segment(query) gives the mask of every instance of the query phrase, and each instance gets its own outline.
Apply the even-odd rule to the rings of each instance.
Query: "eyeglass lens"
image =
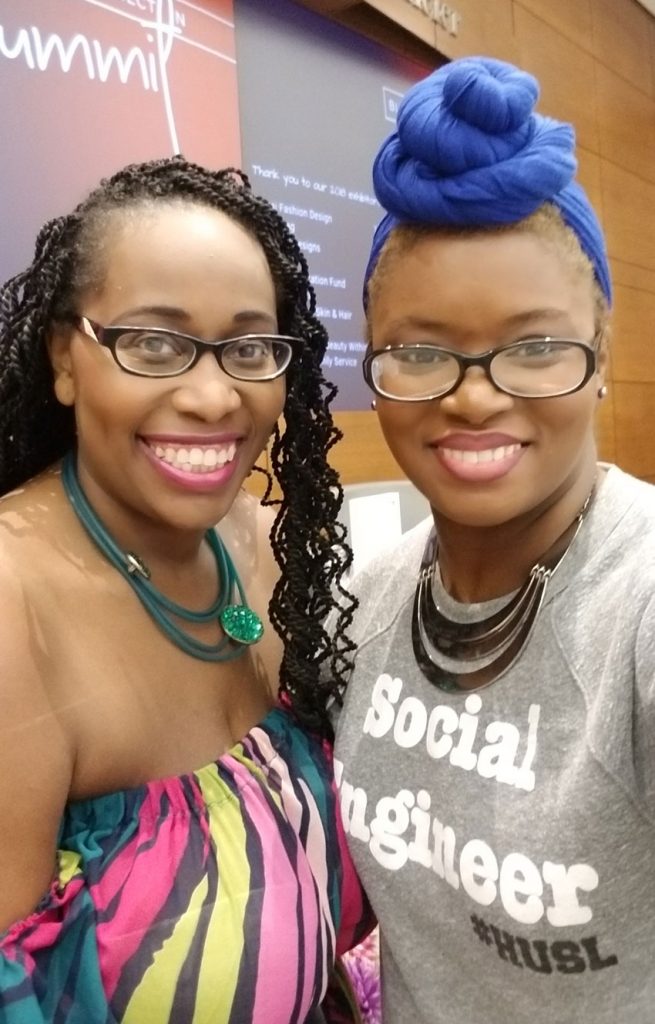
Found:
[[[182,372],[192,364],[196,353],[196,344],[192,339],[164,331],[145,330],[128,330],[120,334],[115,345],[116,357],[122,367],[134,373],[155,376],[159,374],[170,375]],[[259,335],[248,335],[216,346],[224,371],[238,379],[247,380],[257,380],[279,375],[288,366],[292,353],[290,342]]]
[[[498,351],[490,362],[489,373],[493,382],[502,390],[524,397],[544,397],[561,394],[576,389],[586,375],[587,361],[584,347],[570,342],[544,339],[527,341]],[[448,391],[455,385],[460,375],[460,364],[455,356],[442,349],[428,345],[393,349],[376,353],[371,366],[373,382],[379,391],[393,398],[408,398],[435,397]]]

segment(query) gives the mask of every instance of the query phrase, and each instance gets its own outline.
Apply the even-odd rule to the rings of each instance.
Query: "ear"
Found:
[[[602,332],[598,345],[597,355],[596,376],[597,384],[599,388],[603,386],[609,372],[610,352],[610,327],[606,325]]]
[[[73,406],[75,402],[75,388],[70,350],[71,344],[71,333],[70,328],[62,327],[54,327],[48,338],[47,343],[48,352],[53,370],[55,395],[60,403],[65,406]]]

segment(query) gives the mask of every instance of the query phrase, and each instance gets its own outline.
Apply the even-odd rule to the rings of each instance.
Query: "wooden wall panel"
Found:
[[[614,381],[655,383],[655,293],[619,284],[615,289],[615,296],[612,337],[612,377]]]
[[[524,8],[545,23],[559,35],[563,36],[583,49],[590,49],[592,37],[592,21],[591,0],[517,0],[515,6]]]
[[[462,32],[455,37],[437,25],[437,48],[450,59],[473,54],[480,54],[516,63],[519,57],[513,31],[513,0],[493,0],[493,3],[480,3],[480,0],[458,0],[450,5],[461,15]]]
[[[655,17],[650,17],[648,29],[646,35],[648,42],[648,49],[650,57],[650,79],[652,83],[653,94],[655,94]],[[642,69],[644,76],[648,76],[648,65],[646,64]]]
[[[407,3],[399,3],[395,0],[378,0],[373,6],[377,11],[385,15],[394,23],[436,49],[436,29],[434,23],[423,12]]]
[[[596,65],[596,82],[598,110],[603,112],[598,121],[600,152],[602,157],[650,181],[655,183],[655,100],[633,85],[601,64]]]
[[[601,160],[601,174],[604,224],[610,256],[629,264],[634,264],[655,272],[655,186],[606,160]],[[631,154],[626,154],[627,161]]]
[[[616,460],[623,469],[638,476],[651,478],[655,478],[655,444],[653,444],[653,425],[655,421],[655,383],[633,383],[617,381],[613,383],[615,419],[616,443]]]
[[[594,152],[599,152],[594,63],[593,57],[587,52],[521,6],[516,3],[514,21],[520,64],[536,76],[541,86],[539,111],[572,123],[575,127],[578,144]]]
[[[387,448],[375,413],[370,411],[336,413],[334,418],[337,425],[343,432],[344,438],[333,450],[330,461],[340,474],[343,483],[398,479],[403,475]]]
[[[578,169],[577,178],[588,194],[589,198],[600,218],[603,219],[602,185],[600,159],[597,154],[578,146],[577,151]]]
[[[655,96],[652,57],[653,40],[651,36],[653,19],[643,7],[634,0],[593,0],[592,11],[592,26],[593,52],[600,62],[650,96]],[[571,3],[570,7],[576,7],[578,3]]]
[[[642,289],[646,291],[655,292],[655,269],[650,269],[634,263],[628,263],[616,258],[611,258],[611,270],[614,287],[625,285],[630,288]]]

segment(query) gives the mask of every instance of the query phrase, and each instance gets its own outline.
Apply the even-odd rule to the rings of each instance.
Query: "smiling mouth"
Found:
[[[447,458],[464,463],[471,464],[477,464],[495,462],[501,461],[516,454],[521,449],[521,445],[517,443],[510,445],[500,446],[492,448],[479,450],[469,450],[450,448],[441,445],[442,454]]]
[[[203,446],[195,445],[186,447],[169,445],[151,444],[146,441],[150,449],[159,460],[180,471],[195,474],[210,473],[227,465],[234,460],[237,446],[234,441],[224,444]]]

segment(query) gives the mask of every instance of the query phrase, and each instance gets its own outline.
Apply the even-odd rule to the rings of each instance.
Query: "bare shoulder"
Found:
[[[57,831],[69,790],[75,754],[60,722],[60,713],[50,685],[50,652],[42,631],[38,602],[38,586],[47,587],[48,570],[38,559],[44,543],[33,520],[32,498],[37,501],[37,492],[26,499],[18,494],[0,502],[0,700],[2,708],[0,719],[0,821],[0,861],[3,865],[3,885],[0,894],[0,929],[29,913],[47,889],[53,873]]]
[[[0,894],[0,930],[29,913],[47,890],[53,873],[57,831],[68,795],[73,771],[74,753],[47,684],[48,651],[31,611],[30,602],[18,580],[10,581],[3,575],[0,585],[0,620],[2,624],[2,642],[0,646],[0,701],[3,709],[0,721],[0,818],[4,826],[0,830],[0,861],[3,865],[3,884]]]
[[[5,567],[9,564],[13,569],[22,568],[21,576],[27,573],[36,552],[53,547],[54,552],[60,546],[57,542],[61,537],[61,520],[70,516],[60,483],[58,469],[51,469],[17,489],[0,497],[0,566]]]

